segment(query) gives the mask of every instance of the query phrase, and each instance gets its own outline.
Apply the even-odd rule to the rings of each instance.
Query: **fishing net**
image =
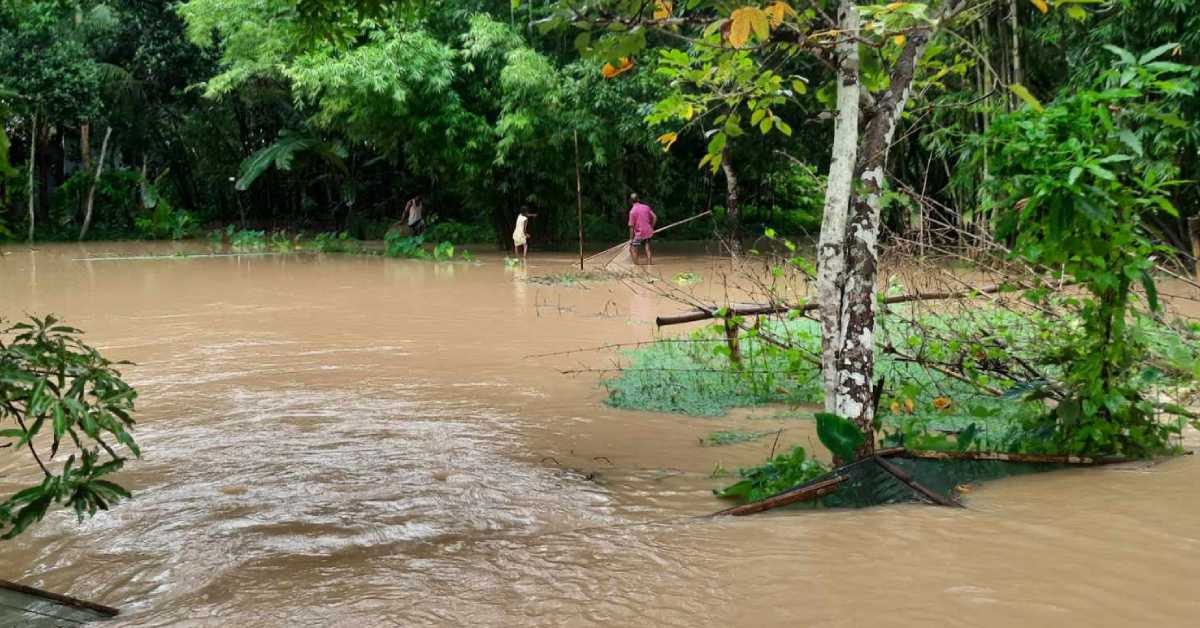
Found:
[[[1004,478],[1058,470],[1078,465],[1068,464],[959,459],[945,460],[914,458],[898,456],[884,459],[868,458],[838,468],[812,482],[820,482],[839,477],[847,478],[831,493],[807,504],[841,508],[860,508],[901,503],[955,503],[960,493],[967,487]],[[911,481],[906,482],[888,469],[887,465],[892,465]]]
[[[619,247],[615,254],[608,256],[602,267],[606,271],[617,273],[627,273],[635,267],[630,248],[627,244]]]

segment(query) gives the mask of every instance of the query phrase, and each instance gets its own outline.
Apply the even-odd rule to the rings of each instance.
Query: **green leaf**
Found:
[[[1140,140],[1133,132],[1128,129],[1124,129],[1118,134],[1118,138],[1138,156],[1140,157],[1144,156],[1144,149]]]
[[[112,496],[118,496],[122,498],[128,499],[132,497],[132,495],[128,490],[121,486],[112,482],[104,480],[94,480],[90,483],[95,487],[98,488]]]
[[[822,412],[815,414],[818,437],[822,444],[838,459],[842,461],[853,461],[855,452],[865,443],[865,436],[853,422],[835,414]]]
[[[958,434],[956,438],[956,444],[959,452],[966,452],[974,442],[977,436],[978,430],[978,425],[975,423],[971,423],[968,427]]]
[[[0,538],[6,539],[10,539],[20,534],[32,524],[42,519],[51,503],[51,495],[47,494],[28,504],[19,511],[12,524],[12,528]]]
[[[588,31],[583,31],[577,35],[574,41],[574,45],[577,51],[581,53],[586,52],[590,46],[591,42],[591,33]]]
[[[719,155],[726,146],[727,138],[726,134],[722,132],[718,132],[713,136],[708,145],[707,150],[710,155]]]
[[[1152,312],[1158,312],[1160,308],[1156,286],[1152,276],[1148,272],[1144,271],[1141,276],[1141,282],[1146,294],[1148,304]]]
[[[1099,178],[1111,181],[1115,181],[1116,177],[1112,172],[1095,164],[1087,164],[1086,167],[1088,171]]]
[[[717,497],[723,498],[727,498],[746,499],[753,488],[752,480],[745,479],[738,482],[718,491],[714,491]]]
[[[1083,168],[1078,166],[1074,166],[1070,171],[1068,177],[1068,185],[1074,185],[1083,172]]]
[[[1167,52],[1179,47],[1180,47],[1180,44],[1176,42],[1171,42],[1155,48],[1143,54],[1137,61],[1138,64],[1143,65],[1150,63]]]
[[[1104,44],[1102,47],[1120,58],[1121,61],[1127,65],[1137,65],[1137,60],[1129,51],[1111,44]]]

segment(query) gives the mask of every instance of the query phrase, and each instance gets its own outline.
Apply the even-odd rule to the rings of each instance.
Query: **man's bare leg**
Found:
[[[648,265],[653,265],[653,260],[651,248],[650,240],[646,240],[644,243]]]

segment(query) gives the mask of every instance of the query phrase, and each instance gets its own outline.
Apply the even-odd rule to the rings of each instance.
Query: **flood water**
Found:
[[[76,261],[83,258],[171,253],[173,245],[94,244],[5,248],[0,256],[0,317],[53,313],[88,332],[86,339],[114,359],[134,361],[124,374],[140,391],[137,437],[145,453],[120,476],[136,498],[81,524],[59,511],[18,539],[0,544],[0,577],[120,607],[119,626],[619,625],[624,626],[1062,626],[1197,625],[1200,608],[1194,585],[1200,576],[1200,459],[1194,455],[1155,466],[1062,472],[1009,479],[977,487],[962,510],[912,505],[853,511],[781,512],[734,520],[695,518],[725,506],[711,496],[711,470],[760,462],[772,440],[719,448],[699,446],[698,439],[714,429],[786,429],[777,447],[815,442],[810,422],[752,420],[744,412],[713,420],[606,408],[596,374],[562,375],[562,370],[611,366],[611,351],[533,358],[526,356],[653,338],[653,316],[679,308],[617,282],[551,287],[522,279],[571,269],[569,256],[532,256],[526,269],[507,269],[501,257],[485,256],[478,265],[327,255]],[[693,271],[706,278],[700,289],[721,292],[718,263],[702,257],[661,255],[655,272]],[[0,482],[30,479],[25,461],[0,451]]]

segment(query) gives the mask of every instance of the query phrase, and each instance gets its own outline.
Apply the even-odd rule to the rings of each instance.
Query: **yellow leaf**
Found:
[[[655,6],[654,19],[657,20],[663,20],[671,17],[673,10],[673,3],[669,0],[656,0]]]
[[[898,46],[903,46],[906,40],[905,35],[896,35],[893,39],[894,43]]]
[[[731,13],[729,21],[728,41],[733,48],[742,48],[749,39],[751,31],[762,41],[769,39],[769,22],[767,14],[759,8],[749,6],[736,9]]]
[[[1049,7],[1045,0],[1031,0],[1032,3],[1044,14],[1048,13]]]
[[[904,407],[907,413],[912,413],[915,408],[915,404],[911,398],[904,398]]]
[[[662,135],[658,138],[659,143],[662,144],[663,152],[668,152],[677,139],[677,133],[673,132],[669,132]]]
[[[627,57],[621,59],[619,67],[615,67],[610,63],[606,63],[602,69],[602,74],[605,79],[611,79],[627,71],[633,67],[632,61]]]
[[[1010,90],[1014,93],[1023,101],[1031,106],[1034,110],[1039,112],[1044,111],[1043,105],[1031,94],[1027,88],[1020,84],[1013,84],[1009,86]]]
[[[767,7],[765,11],[769,19],[769,24],[772,29],[777,28],[782,24],[787,14],[790,13],[795,14],[795,11],[787,3],[780,0]]]
[[[932,404],[936,409],[940,410],[944,410],[948,408],[952,405],[952,401],[948,398],[944,397],[938,397],[933,400]]]
[[[891,409],[892,414],[899,414],[900,406],[898,402],[893,401],[890,406],[890,411]]]
[[[750,21],[745,8],[733,11],[728,22],[729,26],[727,38],[730,45],[735,49],[743,47],[749,38],[750,32]]]
[[[695,109],[692,103],[687,103],[682,109],[680,113],[685,120],[691,120],[695,113]]]
[[[766,13],[759,9],[755,8],[751,14],[751,24],[756,35],[761,42],[765,42],[769,40],[770,36],[770,32],[769,19]]]
[[[895,11],[906,6],[909,3],[903,2],[893,2],[888,4],[885,8],[889,11]]]

